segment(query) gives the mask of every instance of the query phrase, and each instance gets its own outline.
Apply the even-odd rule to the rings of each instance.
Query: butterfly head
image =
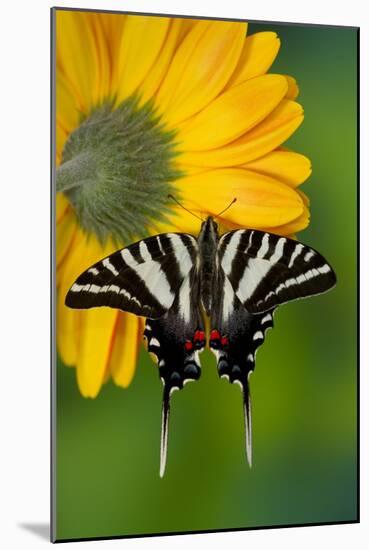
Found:
[[[217,241],[218,239],[218,226],[216,222],[214,220],[212,216],[208,216],[204,222],[202,222],[200,235],[207,241]]]

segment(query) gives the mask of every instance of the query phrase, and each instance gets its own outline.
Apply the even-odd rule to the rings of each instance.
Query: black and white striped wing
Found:
[[[83,309],[101,306],[116,308],[139,315],[154,319],[160,318],[171,308],[180,287],[195,263],[198,253],[197,240],[191,235],[179,233],[166,233],[144,239],[116,252],[96,263],[80,275],[70,289],[65,300],[66,305],[72,308]]]
[[[240,386],[243,397],[245,432],[245,444],[247,460],[251,467],[252,460],[251,400],[249,386],[249,377],[255,366],[256,351],[264,342],[266,331],[273,327],[273,309],[267,312],[259,314],[249,313],[237,297],[229,281],[221,269],[219,275],[219,285],[223,290],[214,304],[211,314],[211,328],[209,346],[216,357],[218,373],[220,377]]]
[[[231,284],[236,295],[240,301],[250,313],[262,313],[289,301],[322,293],[327,291],[335,285],[336,278],[333,270],[323,256],[313,249],[303,244],[287,238],[255,230],[238,230],[224,234],[219,242],[218,251],[220,265]]]
[[[336,280],[333,270],[322,256],[311,248],[287,238],[255,230],[239,230],[222,235],[218,247],[218,275],[219,297],[214,303],[211,315],[211,331],[209,344],[217,359],[218,372],[220,376],[240,385],[244,401],[246,452],[249,464],[251,465],[251,409],[248,379],[255,366],[255,356],[257,349],[264,341],[266,329],[273,327],[273,313],[276,307],[291,300],[322,293],[329,290],[335,284]]]
[[[198,380],[201,374],[199,354],[205,347],[205,340],[204,323],[199,308],[199,284],[197,268],[194,266],[183,282],[171,308],[164,316],[156,320],[148,319],[146,323],[145,332],[149,351],[156,356],[159,373],[163,386],[162,425],[160,471],[160,477],[164,475],[167,451],[169,414],[171,396],[175,390],[182,389],[188,382]]]

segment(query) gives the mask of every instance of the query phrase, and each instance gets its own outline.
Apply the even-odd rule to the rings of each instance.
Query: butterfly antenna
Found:
[[[243,402],[244,413],[245,433],[245,441],[246,455],[248,463],[250,468],[252,467],[252,432],[251,409],[251,398],[250,394],[249,385],[247,381],[246,383],[242,384]]]
[[[163,478],[165,471],[167,455],[168,435],[169,418],[170,408],[170,392],[166,385],[164,388],[163,394],[162,413],[162,417],[161,440],[160,463],[160,477]]]
[[[175,202],[182,208],[186,211],[202,221],[203,221],[201,217],[197,216],[196,214],[192,212],[181,204],[173,195],[169,194],[168,197],[169,198],[173,200]]]
[[[215,217],[219,217],[220,216],[230,208],[237,200],[237,198],[234,198],[226,208],[219,213],[220,214],[215,215]]]

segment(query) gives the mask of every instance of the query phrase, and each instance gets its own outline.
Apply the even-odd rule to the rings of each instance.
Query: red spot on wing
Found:
[[[221,345],[224,347],[229,345],[229,342],[228,337],[224,336],[221,339]]]
[[[220,335],[218,330],[212,330],[210,334],[210,340],[220,340]]]
[[[184,346],[187,351],[191,351],[193,348],[193,343],[189,340],[185,342]]]
[[[205,340],[205,335],[204,331],[197,330],[195,333],[194,338],[195,343],[197,341],[204,342]]]

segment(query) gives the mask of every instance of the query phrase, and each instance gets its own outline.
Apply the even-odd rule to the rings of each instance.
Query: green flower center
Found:
[[[124,243],[147,235],[147,229],[158,221],[168,221],[168,216],[171,212],[167,194],[175,193],[171,182],[182,175],[174,166],[175,148],[174,133],[166,131],[154,111],[152,103],[139,107],[137,98],[132,97],[122,102],[114,111],[109,103],[94,110],[69,137],[65,145],[62,156],[62,162],[56,173],[56,189],[66,194],[74,208],[80,224],[87,233],[94,233],[103,244],[110,235],[116,243]]]

